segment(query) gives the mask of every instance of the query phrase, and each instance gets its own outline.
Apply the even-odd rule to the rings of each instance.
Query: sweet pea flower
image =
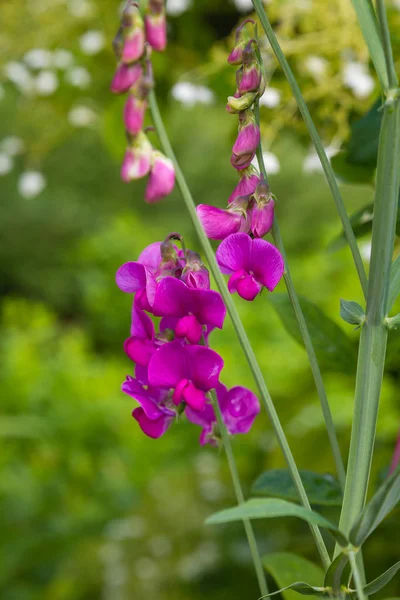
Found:
[[[226,309],[219,293],[212,290],[190,288],[183,282],[175,278],[167,276],[158,283],[153,302],[153,312],[154,316],[175,317],[179,319],[175,327],[175,336],[188,339],[189,343],[195,344],[199,342],[203,335],[203,326],[210,325],[214,327],[222,328],[226,313]]]
[[[201,259],[200,255],[190,250],[188,250],[186,254],[186,264],[181,275],[181,279],[188,287],[197,289],[210,290],[210,281],[208,269],[204,265]]]
[[[144,265],[138,262],[127,262],[118,269],[116,276],[116,282],[119,288],[122,292],[135,294],[135,304],[137,308],[151,311],[157,284],[154,276]]]
[[[238,79],[238,90],[241,95],[250,92],[255,92],[259,90],[261,82],[261,69],[254,51],[253,49],[253,45],[258,43],[254,40],[250,40],[247,44],[243,51],[243,66],[240,70],[240,73]]]
[[[241,232],[249,233],[250,229],[250,217],[247,212],[248,202],[248,197],[238,197],[226,209],[222,209],[207,205],[198,205],[196,208],[197,214],[204,230],[209,239],[222,240],[234,233]]]
[[[158,389],[148,385],[144,385],[136,379],[128,375],[122,386],[122,391],[136,400],[141,406],[133,410],[132,415],[137,422],[144,433],[150,437],[156,439],[162,436],[173,422],[176,416],[176,411],[168,407],[168,391]]]
[[[246,111],[240,114],[240,119],[239,132],[232,150],[231,162],[232,166],[238,170],[241,170],[249,166],[255,155],[258,146],[260,142],[260,130],[251,111]]]
[[[218,385],[218,379],[224,363],[221,357],[215,352],[207,347],[194,345],[183,345],[175,340],[161,346],[151,358],[148,368],[149,385],[173,391],[172,400],[176,406],[183,402],[194,410],[202,411],[206,404],[206,393]]]
[[[139,80],[142,75],[143,71],[141,65],[138,63],[131,65],[127,65],[121,62],[118,66],[110,87],[111,91],[116,94],[121,94],[126,92]]]
[[[151,144],[144,133],[141,130],[136,136],[126,151],[121,169],[121,179],[126,183],[143,177],[149,173],[152,163],[152,148]]]
[[[134,62],[140,59],[144,53],[145,39],[143,19],[137,6],[131,3],[123,10],[122,18],[123,40],[122,53],[121,57],[123,62],[128,63]]]
[[[154,50],[159,51],[164,51],[167,44],[166,19],[165,13],[164,0],[149,0],[145,16],[145,28],[147,41]]]
[[[278,249],[270,243],[261,239],[253,239],[244,233],[236,233],[223,240],[216,253],[216,258],[222,273],[231,275],[228,284],[229,293],[237,292],[244,300],[253,301],[264,285],[271,292],[280,281],[284,271],[284,261]]]
[[[224,385],[220,384],[216,389],[217,397],[223,420],[228,431],[231,435],[248,433],[252,426],[255,418],[260,413],[260,405],[257,396],[250,390],[241,386],[235,386],[228,391]],[[202,431],[200,437],[200,444],[203,445],[209,443],[216,446],[218,427],[213,405],[207,403],[202,411],[195,411],[188,406],[185,410],[185,414],[189,421],[202,427]]]
[[[154,150],[152,154],[152,167],[150,171],[149,177],[145,192],[145,200],[149,203],[155,203],[161,200],[172,192],[175,184],[175,169],[172,161],[160,152]]]
[[[254,167],[251,165],[246,169],[240,170],[240,178],[239,182],[233,191],[228,200],[228,204],[232,203],[236,199],[243,196],[250,196],[255,192],[256,188],[260,181],[260,177],[258,173]]]
[[[147,100],[139,97],[136,90],[134,88],[128,96],[124,108],[124,120],[125,128],[130,134],[135,136],[142,130],[144,118],[147,106]]]
[[[228,63],[232,65],[241,65],[243,62],[243,51],[246,45],[246,40],[244,28],[246,24],[250,23],[255,25],[255,21],[251,19],[246,19],[236,30],[235,45],[228,57]]]
[[[275,204],[271,194],[270,189],[266,181],[263,178],[257,186],[253,196],[254,205],[251,211],[251,230],[254,236],[260,238],[267,234],[272,227],[274,219],[274,206]]]
[[[153,323],[150,317],[134,303],[132,311],[131,335],[124,343],[124,350],[128,357],[137,364],[141,366],[147,366],[152,355],[156,351],[157,347],[155,340],[155,332]]]

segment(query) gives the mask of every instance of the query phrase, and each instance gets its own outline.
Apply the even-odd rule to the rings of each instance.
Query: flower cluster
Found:
[[[219,381],[224,359],[210,348],[209,337],[214,328],[223,328],[226,309],[219,293],[210,289],[209,275],[198,254],[189,250],[179,250],[172,240],[182,238],[177,234],[172,234],[163,242],[156,242],[147,247],[140,255],[137,261],[125,263],[117,272],[116,279],[118,287],[124,292],[133,294],[132,317],[130,335],[123,346],[126,354],[135,364],[135,377],[128,376],[121,389],[141,405],[133,411],[133,416],[145,434],[153,438],[161,437],[179,414],[184,413],[188,420],[202,427],[200,444],[215,443],[218,438],[218,428],[214,411],[209,399],[209,392],[215,389],[222,416],[230,434],[247,433],[260,409],[257,397],[249,390],[240,386],[227,390]]]
[[[236,94],[228,98],[227,112],[237,115],[239,123],[238,134],[232,150],[231,164],[238,171],[240,179],[228,200],[227,209],[201,204],[197,207],[197,213],[206,234],[210,239],[223,240],[217,251],[217,260],[223,273],[231,275],[228,286],[231,293],[237,292],[244,299],[252,301],[264,286],[271,292],[281,279],[284,269],[283,259],[276,247],[262,239],[272,228],[274,217],[274,200],[266,181],[251,164],[260,143],[260,130],[256,122],[253,106],[258,97],[264,93],[265,85],[260,62],[258,45],[256,39],[247,39],[244,25],[255,22],[248,18],[237,30],[235,46],[227,59],[230,64],[239,66],[236,74],[237,86]]]
[[[154,85],[150,58],[152,50],[163,51],[166,46],[166,22],[164,0],[148,0],[143,17],[140,11],[138,4],[128,0],[121,17],[121,25],[113,43],[114,49],[119,62],[111,86],[111,91],[117,94],[128,93],[123,114],[128,144],[121,170],[122,181],[129,182],[149,175],[145,193],[145,200],[150,203],[156,203],[172,192],[175,181],[175,172],[173,162],[152,146],[143,127],[149,92]]]

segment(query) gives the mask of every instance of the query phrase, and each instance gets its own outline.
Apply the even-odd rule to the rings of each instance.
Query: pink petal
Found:
[[[261,291],[262,287],[250,274],[246,276],[241,278],[237,282],[237,292],[239,296],[248,301],[253,301],[260,291]]]
[[[142,408],[135,408],[132,414],[133,418],[137,421],[140,427],[145,434],[149,437],[156,439],[160,438],[167,430],[172,423],[174,419],[174,417],[163,415],[159,419],[155,420],[150,420],[146,415]]]
[[[282,256],[277,248],[273,244],[261,239],[253,239],[249,264],[249,271],[252,271],[256,280],[266,287],[270,292],[276,287],[283,275],[284,271],[284,262]]]
[[[224,365],[223,359],[214,351],[206,347],[190,345],[185,347],[185,352],[187,364],[187,370],[189,374],[188,379],[193,382],[196,388],[206,391],[215,388],[218,384],[219,375]]]
[[[159,201],[171,193],[175,184],[175,169],[172,161],[157,151],[153,151],[153,165],[149,175],[149,177],[145,192],[145,200],[149,203],[154,203]]]
[[[178,337],[187,339],[189,343],[194,344],[198,344],[203,336],[203,329],[201,325],[197,320],[195,316],[191,315],[183,317],[179,320],[175,328],[175,335]]]
[[[136,27],[132,35],[126,38],[123,46],[122,55],[122,61],[128,63],[136,61],[143,55],[144,49],[145,38],[143,29],[139,27]]]
[[[144,311],[137,308],[134,303],[132,310],[132,313],[131,330],[130,329],[131,336],[149,340],[154,340],[154,327],[153,323],[151,319]]]
[[[181,281],[173,277],[168,276],[165,277],[158,283],[155,294],[153,307],[154,315],[157,316],[183,317],[187,315],[190,310],[191,304],[191,290]]]
[[[242,215],[236,212],[232,212],[215,207],[201,204],[196,207],[197,214],[204,230],[209,239],[222,240],[231,234],[239,231],[242,225],[242,221],[245,221]]]
[[[226,314],[226,308],[221,296],[218,292],[211,290],[196,290],[192,289],[192,310],[201,324],[206,325],[210,325],[222,329],[223,324]]]
[[[157,404],[154,400],[152,400],[149,394],[135,379],[128,377],[126,381],[122,385],[122,391],[137,401],[141,406],[146,415],[149,419],[153,420],[157,419],[165,413]]]
[[[161,253],[161,246],[162,242],[154,242],[146,247],[139,256],[137,263],[138,262],[142,264],[153,274],[155,274],[159,268],[162,260]]]
[[[130,94],[127,99],[124,108],[124,114],[123,114],[125,129],[132,135],[136,135],[142,130],[143,126],[144,117],[147,105],[146,101],[138,99],[132,94]]]
[[[269,232],[272,227],[274,219],[274,202],[275,201],[271,200],[261,208],[259,208],[256,206],[252,209],[251,214],[251,229],[254,236],[258,238],[261,238]]]
[[[141,64],[137,63],[133,65],[126,65],[122,63],[117,67],[117,69],[111,84],[111,92],[118,94],[127,92],[131,86],[133,86],[139,79],[142,75],[142,69]]]
[[[144,288],[146,284],[146,277],[145,268],[140,264],[136,262],[127,262],[119,268],[116,274],[116,282],[118,286],[123,292],[130,293],[134,293]]]
[[[159,51],[164,51],[167,44],[166,21],[165,15],[162,13],[159,15],[153,15],[149,14],[145,16],[145,25],[146,37],[147,41],[154,50]]]
[[[156,345],[151,341],[137,338],[133,337],[129,337],[124,343],[124,350],[128,357],[134,362],[139,365],[144,366],[148,365],[151,357],[156,350]]]
[[[255,192],[256,188],[260,181],[259,175],[253,172],[249,168],[250,174],[241,172],[242,175],[240,180],[228,200],[228,204],[232,202],[238,197],[251,195]]]
[[[246,233],[237,233],[229,236],[229,237],[222,241],[216,253],[216,258],[219,266],[222,273],[227,274],[231,274],[242,269],[247,270],[251,249],[251,239]]]
[[[187,378],[187,370],[185,349],[180,342],[173,341],[162,345],[155,353],[150,360],[148,368],[148,376],[151,386],[167,388],[165,389],[174,388],[183,379]]]
[[[188,382],[183,391],[182,395],[184,400],[189,407],[196,411],[202,411],[206,405],[206,401],[207,399],[204,391],[199,390],[190,382]]]

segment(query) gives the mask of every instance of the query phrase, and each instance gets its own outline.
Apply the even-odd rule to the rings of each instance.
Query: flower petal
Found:
[[[148,375],[149,381],[152,386],[166,388],[166,389],[173,388],[183,379],[187,378],[187,372],[185,350],[184,346],[179,342],[174,341],[162,345],[155,353],[150,360],[148,368]]]
[[[224,365],[224,361],[215,351],[203,346],[190,345],[184,348],[186,360],[187,378],[194,383],[195,387],[205,391],[209,391],[217,386],[220,373]]]
[[[241,386],[235,386],[225,393],[223,399],[223,408],[221,407],[225,424],[231,434],[242,433],[247,433],[250,429],[256,416],[260,411],[260,405],[257,396],[250,390]]]
[[[158,419],[160,416],[164,415],[164,412],[151,397],[147,390],[133,378],[127,377],[126,381],[122,385],[122,391],[136,400],[141,406],[147,417],[152,420]]]
[[[132,415],[133,417],[138,423],[143,432],[149,437],[156,439],[160,438],[167,430],[174,420],[174,416],[168,416],[164,415],[156,420],[150,420],[146,415],[142,408],[137,408],[133,410]]]
[[[146,277],[145,268],[137,262],[127,262],[119,268],[116,274],[116,282],[118,286],[123,292],[130,293],[134,293],[146,287]]]
[[[158,270],[160,266],[162,260],[161,253],[161,246],[162,242],[154,242],[145,248],[141,253],[138,258],[137,262],[142,264],[154,275]]]
[[[283,258],[278,249],[272,244],[262,239],[253,239],[252,244],[251,253],[250,257],[249,268],[254,274],[255,279],[271,291],[276,287],[283,275],[284,271],[284,263]]]
[[[187,315],[190,310],[191,302],[191,290],[181,281],[173,277],[167,276],[162,279],[158,284],[155,293],[153,307],[154,316],[161,316],[182,317]]]
[[[204,325],[211,325],[215,327],[222,328],[226,314],[226,308],[221,296],[218,292],[211,290],[201,290],[191,289],[192,303],[191,308],[200,323]]]
[[[230,234],[238,232],[242,226],[242,221],[246,221],[238,212],[232,212],[208,205],[201,204],[196,207],[197,215],[208,238],[216,240],[222,240],[229,236]]]
[[[131,336],[138,338],[150,340],[154,340],[154,325],[150,317],[142,310],[137,307],[134,302],[132,309],[132,313],[131,330],[130,329]]]
[[[219,266],[222,273],[226,274],[230,274],[243,269],[247,271],[250,257],[252,239],[245,233],[236,233],[223,240],[216,252],[216,258]]]

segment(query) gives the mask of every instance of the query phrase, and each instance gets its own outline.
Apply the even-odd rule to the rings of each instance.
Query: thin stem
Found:
[[[393,54],[392,49],[385,5],[383,0],[377,0],[377,11],[383,45],[384,52],[389,85],[390,88],[394,88],[398,85],[398,81],[395,69]]]
[[[352,570],[353,575],[357,594],[359,600],[367,600],[363,590],[363,584],[361,574],[359,570],[354,552],[348,552],[349,559]]]
[[[344,490],[345,478],[345,470],[336,433],[335,427],[329,405],[322,376],[314,349],[313,345],[299,300],[290,272],[283,241],[280,232],[278,221],[275,215],[272,231],[272,236],[277,247],[280,251],[284,259],[285,266],[284,279],[287,290],[304,343],[320,402],[334,458],[337,473],[340,485]],[[267,180],[267,175],[262,153],[262,145],[261,140],[257,150],[257,156],[261,173]],[[255,104],[255,116],[257,124],[260,125],[259,106],[258,98]]]
[[[317,131],[294,75],[282,51],[263,7],[261,0],[251,0],[272,48],[281,67],[289,83],[314,145],[320,160],[340,217],[345,235],[350,248],[364,295],[366,298],[368,285],[365,270],[355,236],[341,196],[335,176],[326,153],[321,139]]]
[[[302,505],[307,508],[311,507],[295,461],[261,371],[252,347],[234,303],[227,289],[225,281],[220,271],[211,245],[198,219],[194,202],[184,176],[180,168],[168,138],[158,107],[155,94],[153,90],[149,93],[149,102],[155,127],[164,151],[174,164],[176,172],[176,179],[188,211],[208,262],[212,274],[223,299],[231,319],[237,336],[259,390],[262,405],[268,415],[292,478],[298,492]],[[330,561],[326,547],[319,528],[314,525],[309,525],[313,535],[324,566],[328,568]]]
[[[238,504],[243,504],[245,500],[241,486],[240,480],[234,455],[228,432],[222,416],[219,404],[214,389],[212,392],[212,402],[218,425],[219,430],[226,455]],[[250,520],[243,518],[243,522],[249,545],[255,569],[260,590],[262,596],[268,595],[268,588],[262,564],[262,560],[258,548],[254,532]]]
[[[391,475],[395,470],[400,463],[400,430],[397,437],[397,438],[394,452],[389,470],[389,475]]]

